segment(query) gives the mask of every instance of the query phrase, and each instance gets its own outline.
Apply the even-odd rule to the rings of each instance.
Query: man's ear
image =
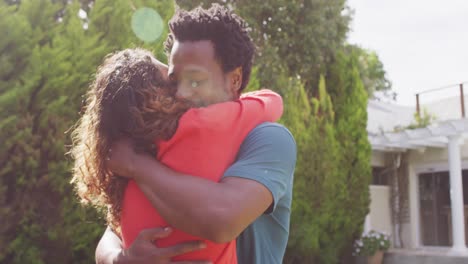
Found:
[[[240,95],[240,90],[242,83],[242,67],[237,67],[237,68],[233,70],[229,73],[230,89],[233,95]]]

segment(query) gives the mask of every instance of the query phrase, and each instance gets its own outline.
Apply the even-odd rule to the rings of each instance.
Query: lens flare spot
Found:
[[[155,9],[144,7],[136,10],[132,17],[131,24],[132,29],[136,36],[143,41],[148,43],[156,41],[161,35],[163,31],[163,21],[161,17]]]

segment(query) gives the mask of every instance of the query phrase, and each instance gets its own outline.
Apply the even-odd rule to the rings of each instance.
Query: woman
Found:
[[[111,142],[122,136],[131,137],[140,151],[150,152],[163,163],[182,172],[200,176],[218,182],[222,174],[234,160],[241,143],[250,130],[260,123],[267,121],[276,121],[282,114],[282,102],[280,96],[270,91],[265,90],[244,95],[237,101],[218,104],[203,108],[189,108],[189,103],[174,99],[175,89],[170,87],[165,78],[166,66],[154,59],[149,52],[139,49],[129,49],[115,54],[107,58],[99,69],[94,83],[88,93],[86,110],[74,134],[75,141],[72,151],[75,162],[73,182],[76,186],[79,195],[83,200],[108,209],[107,217],[109,225],[122,237],[125,246],[130,245],[140,231],[145,228],[168,225],[151,205],[135,183],[113,175],[105,168],[105,158]],[[216,263],[237,263],[234,241],[223,244],[215,244],[207,241],[207,249],[177,257],[173,260],[210,260]],[[168,246],[179,242],[199,239],[176,229],[169,238],[158,241],[158,246]]]

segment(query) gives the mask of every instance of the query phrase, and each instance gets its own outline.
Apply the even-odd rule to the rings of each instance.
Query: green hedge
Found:
[[[71,161],[67,159],[65,154],[70,143],[69,130],[78,119],[83,95],[92,79],[97,67],[107,53],[132,46],[142,46],[154,51],[160,58],[164,58],[162,48],[163,35],[158,43],[144,44],[134,36],[129,25],[135,8],[149,6],[157,9],[166,21],[174,11],[172,1],[150,1],[98,0],[92,9],[76,0],[69,4],[64,1],[36,0],[23,0],[16,4],[9,4],[5,1],[0,1],[0,105],[0,137],[2,144],[0,151],[0,217],[2,224],[0,228],[0,263],[92,263],[97,242],[105,227],[103,217],[93,208],[84,208],[79,204],[70,184]],[[87,19],[81,19],[77,16],[80,7],[89,11]]]

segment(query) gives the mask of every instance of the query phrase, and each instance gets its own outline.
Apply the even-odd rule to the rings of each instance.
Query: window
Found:
[[[389,185],[389,176],[390,170],[384,167],[372,167],[372,185],[382,185],[386,186]]]

